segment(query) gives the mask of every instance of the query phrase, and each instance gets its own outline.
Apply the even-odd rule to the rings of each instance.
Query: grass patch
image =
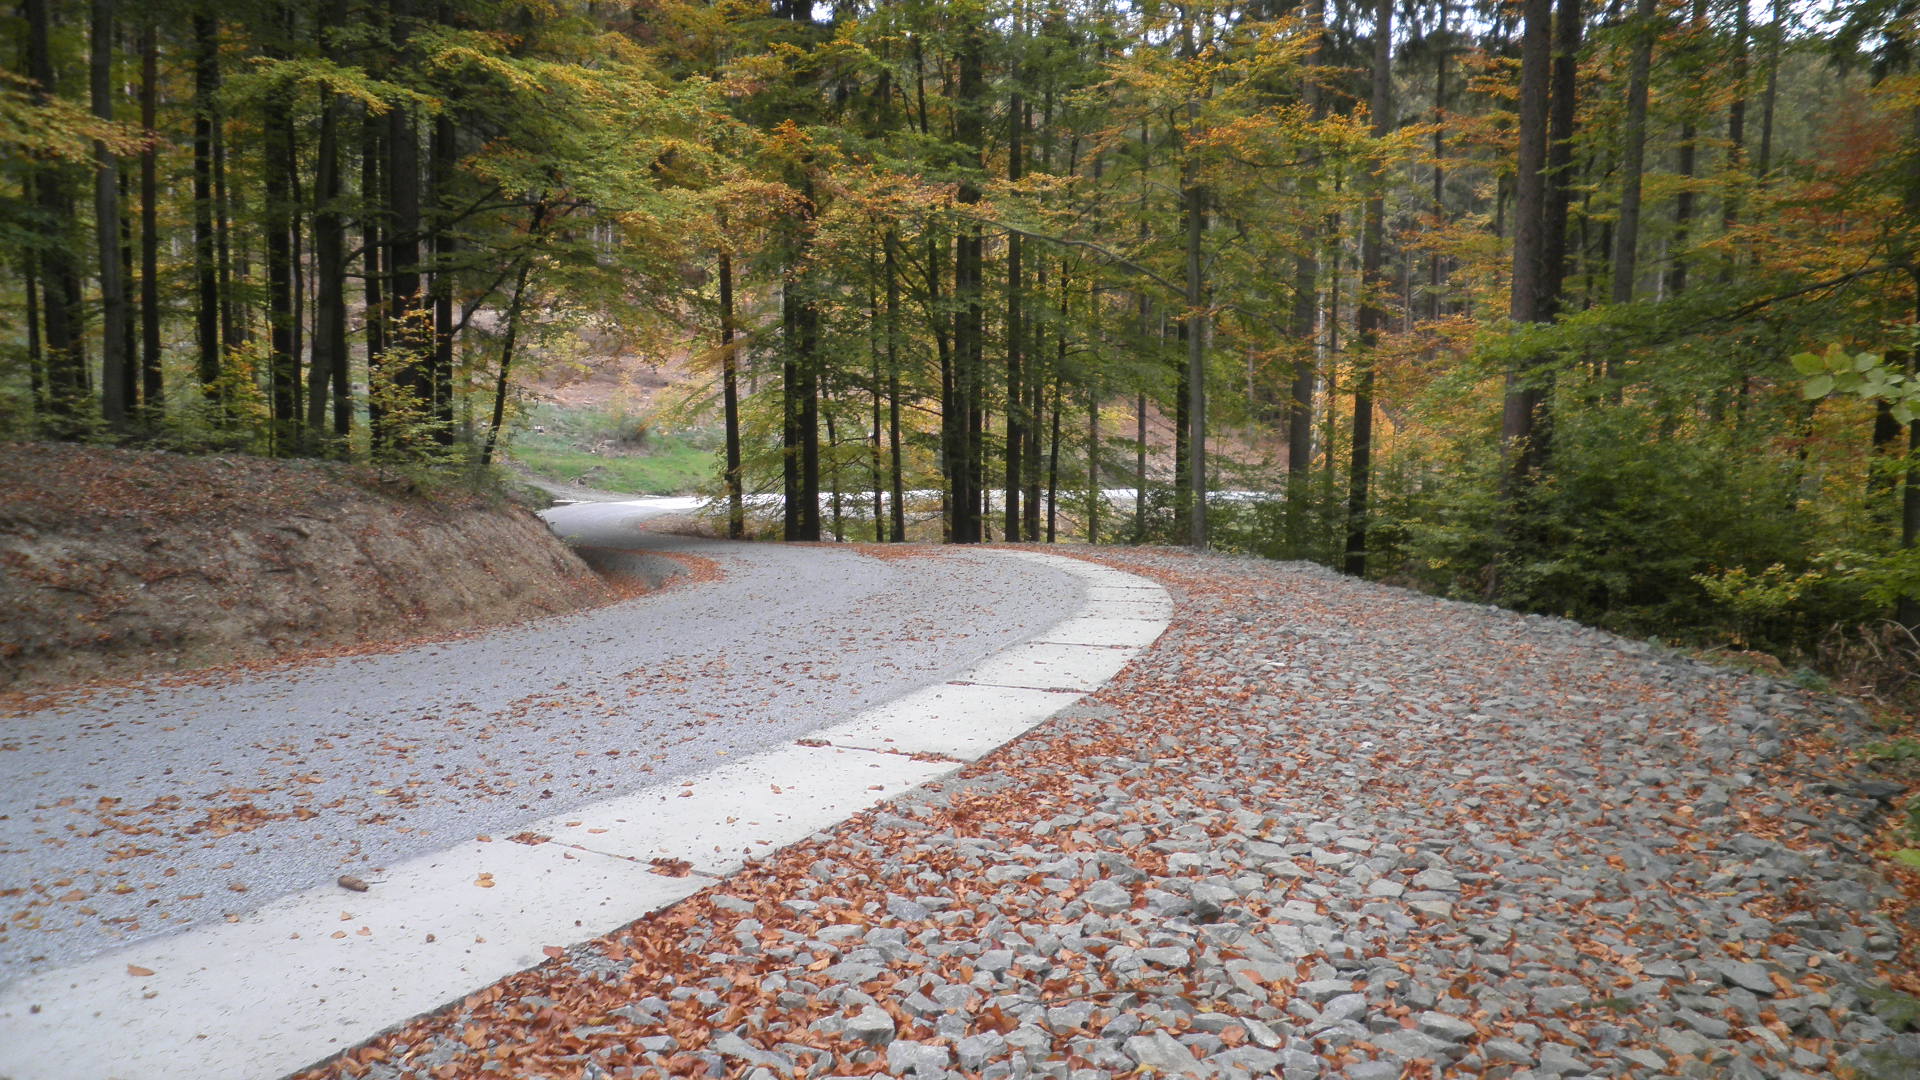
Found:
[[[691,494],[717,475],[716,438],[708,431],[662,433],[648,419],[619,409],[567,410],[540,404],[522,419],[507,453],[539,478],[620,493],[648,495]]]
[[[684,439],[673,437],[655,437],[647,449],[631,454],[601,454],[572,448],[526,445],[514,446],[512,456],[536,475],[542,478],[614,492],[647,495],[690,494],[711,477],[716,467],[711,452]]]

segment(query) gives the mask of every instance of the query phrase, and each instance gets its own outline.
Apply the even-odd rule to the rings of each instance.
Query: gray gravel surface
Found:
[[[650,510],[631,504],[582,504],[550,512],[557,529],[583,545],[686,553],[716,560],[722,580],[684,584],[616,605],[386,653],[97,689],[28,713],[0,716],[0,983],[132,940],[243,911],[347,873],[369,878],[390,863],[700,770],[794,737],[932,682],[1073,613],[1084,591],[1074,578],[1051,569],[985,554],[925,548],[916,557],[881,559],[834,547],[714,543],[640,531]]]
[[[1877,906],[1892,893],[1859,850],[1885,815],[1884,791],[1853,770],[1845,750],[1868,736],[1856,707],[1567,623],[1425,598],[1300,566],[1142,552],[1101,557],[1164,581],[1177,599],[1173,628],[1105,689],[947,783],[873,811],[679,905],[375,1042],[373,1078],[486,1076],[504,1060],[521,1076],[854,1076],[1091,1079],[1134,1074],[1300,1078],[1827,1077],[1856,1064],[1887,1080],[1920,1076],[1913,1036],[1897,1036],[1868,1008],[1898,937]],[[336,1063],[314,1075],[360,1074]]]

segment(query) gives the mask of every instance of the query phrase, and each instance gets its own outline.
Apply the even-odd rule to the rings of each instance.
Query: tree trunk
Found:
[[[955,258],[954,404],[960,414],[958,436],[949,461],[954,542],[973,543],[982,540],[982,471],[980,457],[983,304],[982,285],[983,235],[979,223],[963,223]],[[955,106],[955,140],[964,161],[977,165],[982,154],[984,123],[984,31],[976,25],[965,30],[958,56],[958,100]],[[964,208],[979,203],[980,190],[965,178],[958,184],[957,201]]]
[[[1025,445],[1026,392],[1022,380],[1022,237],[1017,233],[1009,233],[1007,238],[1006,337],[1006,381],[1004,499],[1004,538],[1011,543],[1022,538],[1022,451]],[[1008,139],[1008,179],[1016,183],[1022,176],[1023,154],[1021,138],[1023,132],[1022,95],[1016,91],[1012,94],[1009,106]]]
[[[316,289],[312,351],[308,375],[307,426],[316,438],[328,432],[327,413],[330,398],[336,402],[346,397],[348,358],[346,286],[345,222],[341,204],[343,191],[338,130],[344,105],[337,95],[325,94],[322,101],[317,150],[313,236]],[[327,20],[330,28],[345,25],[346,0],[333,0]],[[336,405],[334,426],[336,435],[346,435],[350,417]],[[328,33],[322,28],[323,48]]]
[[[1682,122],[1677,153],[1677,166],[1682,184],[1675,201],[1673,235],[1670,243],[1671,263],[1667,278],[1667,295],[1677,296],[1684,292],[1688,283],[1689,258],[1686,250],[1695,214],[1696,197],[1691,183],[1696,176],[1698,165],[1697,125],[1693,112],[1687,111]],[[1686,47],[1690,53],[1699,54],[1706,46],[1707,22],[1707,0],[1692,0],[1691,22]]]
[[[389,435],[385,425],[385,410],[379,395],[371,392],[387,379],[387,318],[385,274],[390,267],[385,264],[385,185],[381,170],[385,157],[384,142],[385,118],[369,110],[364,114],[360,180],[360,226],[362,246],[368,399],[368,422],[371,447],[377,449],[386,445]]]
[[[385,268],[388,286],[388,361],[385,367],[395,405],[407,411],[414,430],[397,433],[403,449],[414,449],[423,433],[418,426],[431,418],[433,398],[431,367],[434,346],[432,320],[422,296],[420,244],[422,231],[420,159],[416,118],[409,108],[398,105],[387,112],[384,173],[387,196]],[[393,4],[397,15],[401,13],[402,3]]]
[[[213,224],[220,332],[220,349],[224,371],[225,353],[244,345],[250,337],[245,315],[234,295],[234,264],[227,168],[226,119],[215,100],[211,135],[212,159]]]
[[[1627,303],[1633,300],[1638,269],[1637,256],[1641,214],[1651,59],[1657,32],[1656,0],[1638,0],[1633,20],[1633,40],[1628,79],[1619,213],[1615,224],[1610,296],[1612,303]],[[1619,362],[1610,352],[1604,376],[1615,386],[1609,393],[1615,405],[1621,401]]]
[[[1510,316],[1516,324],[1542,320],[1546,279],[1544,231],[1545,165],[1547,134],[1547,88],[1551,58],[1550,34],[1551,0],[1526,0],[1521,72],[1518,163],[1515,178]],[[1531,362],[1508,371],[1502,421],[1502,443],[1507,459],[1507,492],[1510,500],[1516,500],[1531,481],[1545,454],[1543,419],[1546,397],[1543,389],[1534,382]]]
[[[1056,372],[1052,382],[1053,396],[1050,439],[1048,451],[1046,502],[1046,543],[1056,543],[1059,476],[1059,458],[1062,412],[1062,393],[1061,380]]]
[[[1749,47],[1749,16],[1747,0],[1738,0],[1733,4],[1735,19],[1733,38],[1732,76],[1735,97],[1728,107],[1727,134],[1727,172],[1736,175],[1742,166],[1745,150],[1745,133],[1748,91]],[[1740,200],[1737,188],[1725,197],[1722,210],[1723,228],[1730,230],[1739,220]]]
[[[1763,181],[1771,170],[1775,109],[1777,95],[1780,51],[1785,31],[1784,19],[1786,0],[1773,0],[1771,7],[1772,18],[1768,38],[1767,79],[1763,96],[1761,130],[1755,174]]]
[[[295,165],[291,94],[281,87],[271,88],[264,101],[264,229],[267,249],[269,330],[268,368],[272,416],[270,444],[273,454],[292,454],[298,419],[295,412],[294,292],[292,236],[295,223],[291,185]]]
[[[731,253],[723,240],[718,256],[720,339],[722,358],[723,406],[725,435],[725,484],[728,506],[728,538],[737,540],[745,538],[739,415],[738,364],[735,346],[734,286]],[[723,235],[726,225],[724,215],[721,220]]]
[[[119,183],[119,158],[102,139],[94,142],[95,172],[94,203],[102,316],[102,361],[101,400],[103,418],[115,429],[125,429],[135,398],[135,373],[126,346],[130,332],[131,316],[122,264]],[[113,122],[115,89],[113,79],[115,0],[92,0],[90,26],[90,85],[92,113],[107,124]]]
[[[1577,65],[1582,30],[1580,0],[1558,0],[1550,78],[1546,190],[1542,234],[1542,279],[1538,301],[1541,320],[1549,320],[1561,310],[1564,285],[1569,270],[1568,223],[1573,185],[1573,141],[1576,121]]]
[[[481,466],[489,465],[503,427],[505,407],[510,387],[510,374],[528,279],[534,254],[530,252],[524,256],[516,273],[514,290],[509,302],[503,334],[501,357],[498,369],[490,425],[480,457]],[[537,234],[545,209],[544,203],[534,210],[534,224],[529,236]]]
[[[1376,177],[1365,205],[1362,229],[1360,302],[1356,317],[1357,370],[1354,393],[1344,569],[1349,575],[1364,576],[1367,569],[1375,359],[1379,336],[1387,317],[1382,307],[1384,247],[1384,194]],[[1390,130],[1392,101],[1391,38],[1392,0],[1379,0],[1375,13],[1371,106],[1373,139],[1384,139]]]
[[[213,162],[214,133],[218,120],[215,102],[219,87],[217,26],[211,16],[197,12],[193,18],[195,43],[194,124],[194,263],[198,290],[197,329],[197,374],[206,395],[217,398],[221,366],[220,301],[216,265],[216,243],[214,225]]]
[[[886,539],[886,519],[884,509],[884,487],[882,466],[883,422],[882,339],[884,332],[880,314],[879,285],[876,281],[878,268],[870,252],[866,262],[867,276],[866,285],[868,308],[870,429],[867,458],[870,476],[872,499],[871,509],[876,543],[884,543]]]
[[[435,439],[442,445],[451,445],[455,441],[454,412],[454,315],[456,278],[454,266],[459,243],[451,228],[453,178],[457,167],[457,130],[445,111],[435,117],[430,139],[430,167],[433,190],[430,249],[433,265],[431,291],[433,311],[433,346],[431,362],[427,375]]]
[[[46,161],[32,172],[33,195],[41,218],[38,256],[41,275],[44,366],[48,409],[56,436],[77,435],[81,418],[87,411],[88,380],[81,314],[82,301],[80,271],[75,264],[68,229],[74,218],[69,171],[57,161]],[[34,84],[31,94],[34,104],[43,106],[51,99],[55,82],[50,42],[49,14],[46,0],[24,0],[28,37],[27,74]]]
[[[38,271],[34,254],[29,250],[22,253],[22,273],[25,296],[25,312],[26,356],[29,379],[30,401],[37,414],[47,408],[45,360],[41,337],[41,316],[39,298],[40,288]]]
[[[1186,359],[1190,425],[1187,484],[1191,500],[1187,540],[1191,547],[1204,548],[1208,542],[1206,447],[1207,414],[1205,353],[1209,319],[1206,310],[1209,292],[1204,272],[1202,244],[1207,223],[1207,195],[1199,182],[1196,146],[1188,145],[1183,154],[1182,190],[1185,234]],[[1186,103],[1189,143],[1197,137],[1199,101],[1190,94]],[[1192,19],[1185,24],[1185,52],[1189,58],[1198,59]]]
[[[898,354],[899,330],[899,289],[897,267],[897,232],[890,228],[885,237],[886,343],[889,384],[889,450],[890,454],[892,541],[898,543],[906,540],[900,408],[901,404],[900,369]]]
[[[157,148],[150,144],[142,151],[140,170],[141,208],[141,397],[147,423],[156,423],[163,417],[164,393],[158,271],[159,231],[157,221],[158,188],[157,177]],[[144,132],[155,133],[157,123],[158,75],[157,16],[150,12],[143,20],[139,45],[141,57],[141,123]]]

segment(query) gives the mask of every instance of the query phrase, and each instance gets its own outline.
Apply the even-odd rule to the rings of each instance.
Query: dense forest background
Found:
[[[492,464],[513,432],[527,374],[578,355],[589,331],[693,354],[724,436],[712,487],[738,535],[758,505],[777,504],[785,537],[905,538],[918,492],[937,492],[937,534],[949,539],[1172,541],[1324,563],[1431,591],[1905,678],[1920,616],[1920,463],[1912,371],[1920,282],[1920,15],[1904,1],[1609,0],[1197,3],[464,0],[20,0],[0,49],[0,435],[354,459],[471,474]],[[1148,465],[1148,418],[1172,426],[1172,468]]]

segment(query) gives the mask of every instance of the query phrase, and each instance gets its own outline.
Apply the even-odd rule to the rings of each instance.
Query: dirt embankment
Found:
[[[298,652],[426,636],[575,609],[610,598],[610,588],[526,509],[465,495],[419,495],[390,491],[370,471],[337,465],[43,444],[0,444],[0,689],[12,690],[281,656]]]

